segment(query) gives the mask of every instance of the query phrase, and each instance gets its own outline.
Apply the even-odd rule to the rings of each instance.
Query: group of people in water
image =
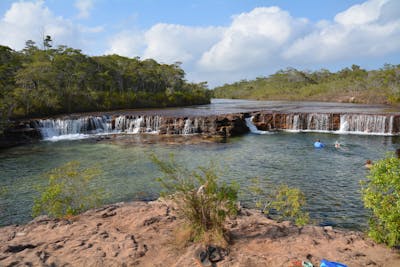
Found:
[[[314,143],[314,147],[317,148],[322,148],[326,146],[325,144],[320,141],[320,139],[317,139]],[[365,164],[364,166],[368,169],[372,168],[373,164],[373,162],[372,161],[368,159]],[[397,148],[395,152],[396,157],[400,159],[400,148]],[[337,141],[335,141],[334,147],[338,149],[341,148],[341,144]]]
[[[325,147],[325,144],[320,141],[320,139],[317,139],[315,143],[314,142],[314,147],[317,148],[321,148]],[[337,141],[336,141],[334,146],[336,147],[334,148],[340,148],[341,146],[339,142]]]

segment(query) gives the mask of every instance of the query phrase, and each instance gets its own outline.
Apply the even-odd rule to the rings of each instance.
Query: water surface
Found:
[[[380,105],[376,104],[372,105],[362,104],[323,102],[302,102],[280,101],[260,101],[252,100],[230,99],[212,99],[210,104],[185,107],[168,108],[158,109],[144,109],[122,110],[106,112],[97,112],[85,113],[85,115],[91,115],[104,114],[108,115],[119,114],[145,115],[174,116],[204,116],[237,113],[241,113],[265,110],[263,111],[286,113],[294,112],[319,113],[351,113],[382,114],[399,113],[400,110],[386,105]],[[80,114],[72,114],[72,116],[82,116],[81,112]]]
[[[241,185],[241,202],[247,206],[253,206],[255,199],[247,189],[252,178],[259,177],[263,185],[283,183],[298,187],[306,193],[308,204],[306,208],[318,224],[360,229],[366,225],[366,213],[362,206],[359,183],[368,174],[363,163],[368,159],[376,160],[385,156],[386,151],[393,151],[400,146],[399,136],[337,135],[325,133],[295,133],[282,132],[274,134],[262,135],[249,134],[220,143],[202,142],[191,144],[189,137],[183,137],[183,142],[169,142],[157,140],[158,136],[117,135],[108,140],[98,142],[94,139],[52,142],[43,141],[37,144],[5,150],[0,153],[0,186],[5,187],[8,191],[0,197],[1,225],[26,222],[31,219],[30,215],[33,199],[36,195],[35,186],[44,184],[46,180],[41,174],[72,160],[78,160],[85,166],[98,166],[104,173],[95,179],[93,186],[106,189],[105,202],[109,203],[139,199],[152,199],[158,196],[160,188],[155,180],[160,174],[154,164],[147,157],[151,152],[163,159],[167,159],[169,154],[173,153],[177,161],[191,168],[200,165],[207,165],[211,162],[215,163],[220,171],[221,178],[229,182],[235,181]],[[323,149],[313,149],[313,143],[316,138],[328,145]],[[335,140],[343,144],[339,150],[334,148]]]

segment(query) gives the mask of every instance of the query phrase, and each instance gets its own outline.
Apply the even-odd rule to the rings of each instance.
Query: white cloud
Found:
[[[0,20],[0,41],[2,45],[10,46],[12,48],[18,50],[22,49],[25,45],[26,40],[33,40],[40,46],[44,35],[51,35],[55,45],[61,44],[83,49],[87,48],[90,43],[89,38],[90,34],[95,34],[102,31],[102,27],[96,27],[90,28],[74,24],[72,21],[56,15],[52,13],[50,9],[46,7],[43,0],[28,2],[14,2],[11,6]]]
[[[123,56],[132,57],[141,56],[146,45],[144,38],[143,33],[138,31],[127,31],[127,30],[119,33],[112,37],[109,41],[109,48],[105,52],[105,54],[117,54]]]
[[[400,53],[400,2],[397,6],[397,12],[398,16],[393,19],[388,20],[387,11],[393,13],[393,6],[387,10],[387,5],[391,5],[396,1],[380,0],[370,0],[360,5],[356,5],[336,15],[334,22],[329,23],[321,27],[317,27],[310,33],[296,40],[287,50],[283,52],[283,58],[289,62],[312,63],[327,63],[338,62],[342,60],[356,60],[362,58],[370,58],[382,56],[395,52]]]
[[[213,45],[220,38],[223,29],[215,27],[191,27],[178,25],[164,24],[157,24],[145,33],[145,40],[147,45],[143,56],[146,58],[154,58],[161,61],[166,62],[180,61],[188,64],[199,58],[203,52]]]
[[[171,63],[181,60],[190,80],[201,81],[208,80],[213,85],[225,83],[267,74],[288,66],[299,68],[308,68],[312,66],[319,66],[328,67],[333,64],[349,64],[349,62],[357,63],[357,60],[374,59],[400,52],[400,1],[394,0],[369,0],[361,4],[353,6],[336,15],[333,20],[324,20],[312,23],[306,19],[293,17],[288,12],[277,7],[262,7],[256,8],[249,12],[233,16],[231,24],[226,27],[192,27],[180,25],[164,24],[156,24],[145,32],[134,35],[130,32],[122,32],[111,39],[109,51],[130,56],[150,57],[162,62]]]
[[[203,52],[207,50],[220,39],[224,29],[220,27],[191,27],[179,25],[158,23],[145,32],[141,32],[136,30],[128,31],[123,31],[112,37],[109,41],[109,49],[107,49],[106,54],[117,54],[130,57],[153,58],[160,62],[171,64],[178,61],[183,62],[183,67],[186,71],[195,69],[195,64],[201,56]]]
[[[304,19],[298,19],[291,17],[289,13],[276,7],[268,8],[257,8],[248,13],[243,13],[234,17],[231,25],[226,29],[222,38],[213,46],[207,52],[206,50],[199,62],[199,67],[207,69],[218,70],[233,71],[245,68],[255,68],[263,66],[266,62],[270,62],[276,60],[283,46],[284,46],[301,32],[306,29],[308,22]]]
[[[94,0],[76,0],[74,5],[79,11],[78,18],[88,18],[90,15],[90,11],[93,7],[94,3]]]
[[[337,14],[334,19],[337,23],[344,25],[361,25],[375,21],[379,18],[380,14],[380,10],[383,5],[390,1],[388,0],[374,0],[372,1],[368,1],[361,4],[357,4],[342,12]]]
[[[209,80],[212,86],[245,78],[249,79],[262,75],[266,75],[284,67],[307,68],[338,66],[344,66],[361,61],[368,62],[384,60],[400,60],[400,0],[368,0],[360,4],[352,6],[333,17],[316,22],[311,22],[306,19],[292,16],[289,12],[276,7],[261,7],[233,16],[229,25],[222,27],[217,26],[197,27],[174,24],[158,23],[147,29],[135,29],[134,25],[113,35],[108,38],[106,54],[114,53],[131,57],[153,58],[164,63],[182,62],[189,80],[200,81]],[[53,38],[55,45],[63,44],[81,49],[90,54],[103,43],[95,37],[105,30],[100,26],[90,28],[77,24],[72,20],[56,15],[46,6],[44,0],[15,2],[0,18],[0,43],[18,50],[22,49],[28,39],[34,40],[40,45],[43,35],[49,35]],[[94,0],[75,1],[81,18],[89,16],[89,12],[93,6]]]

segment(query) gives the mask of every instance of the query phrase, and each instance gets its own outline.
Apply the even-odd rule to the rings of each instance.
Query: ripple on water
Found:
[[[366,213],[361,204],[359,182],[367,173],[363,166],[366,159],[375,160],[384,157],[385,153],[399,147],[399,137],[365,136],[347,135],[339,136],[331,134],[313,133],[278,133],[273,135],[247,135],[230,139],[225,143],[196,142],[191,144],[188,140],[171,140],[167,142],[155,141],[150,138],[144,142],[136,136],[120,136],[113,141],[107,140],[100,142],[93,140],[64,141],[55,143],[47,142],[7,150],[0,153],[0,186],[6,187],[8,192],[0,198],[0,208],[4,215],[0,219],[0,225],[25,222],[30,219],[31,209],[36,186],[44,184],[45,179],[41,174],[72,160],[78,160],[85,166],[97,166],[103,170],[102,174],[94,180],[93,186],[106,189],[105,202],[112,202],[154,198],[159,193],[160,187],[154,179],[161,174],[150,161],[148,156],[151,152],[163,159],[167,159],[170,153],[174,154],[177,161],[190,168],[200,165],[207,165],[211,162],[217,166],[222,179],[228,182],[237,182],[241,187],[240,200],[247,206],[254,206],[254,197],[248,189],[252,178],[257,177],[268,191],[272,184],[286,183],[290,186],[297,186],[306,194],[308,203],[306,208],[310,213],[311,217],[321,224],[361,229],[366,223]],[[313,149],[314,139],[321,139],[327,146],[323,149]],[[335,140],[342,144],[341,149],[334,149]]]

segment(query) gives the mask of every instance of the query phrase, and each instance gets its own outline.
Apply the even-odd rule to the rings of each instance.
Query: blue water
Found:
[[[155,136],[118,136],[99,142],[93,139],[53,142],[44,141],[37,144],[0,151],[0,186],[6,190],[0,194],[0,225],[23,223],[31,219],[31,210],[34,198],[37,194],[36,187],[45,183],[46,179],[43,173],[72,160],[79,160],[84,167],[95,166],[102,170],[102,175],[96,177],[92,186],[105,189],[104,202],[109,203],[142,199],[153,199],[159,196],[160,187],[155,180],[160,174],[156,167],[149,159],[148,155],[153,153],[162,159],[167,159],[172,152],[178,162],[190,168],[202,165],[215,164],[222,179],[229,182],[236,181],[241,187],[240,199],[243,205],[253,208],[255,198],[248,189],[251,179],[257,177],[266,188],[271,184],[286,183],[291,186],[299,187],[307,196],[307,210],[316,224],[331,225],[354,229],[363,229],[367,223],[367,215],[361,202],[359,181],[366,178],[367,172],[363,165],[367,159],[376,160],[384,157],[386,153],[400,147],[400,136],[393,136],[341,135],[317,133],[294,133],[283,132],[274,134],[262,135],[248,134],[243,136],[229,139],[225,142],[192,142],[190,137],[175,138],[174,142]],[[313,144],[317,138],[327,145],[322,149],[314,149]],[[340,149],[334,147],[335,140],[342,144]]]

